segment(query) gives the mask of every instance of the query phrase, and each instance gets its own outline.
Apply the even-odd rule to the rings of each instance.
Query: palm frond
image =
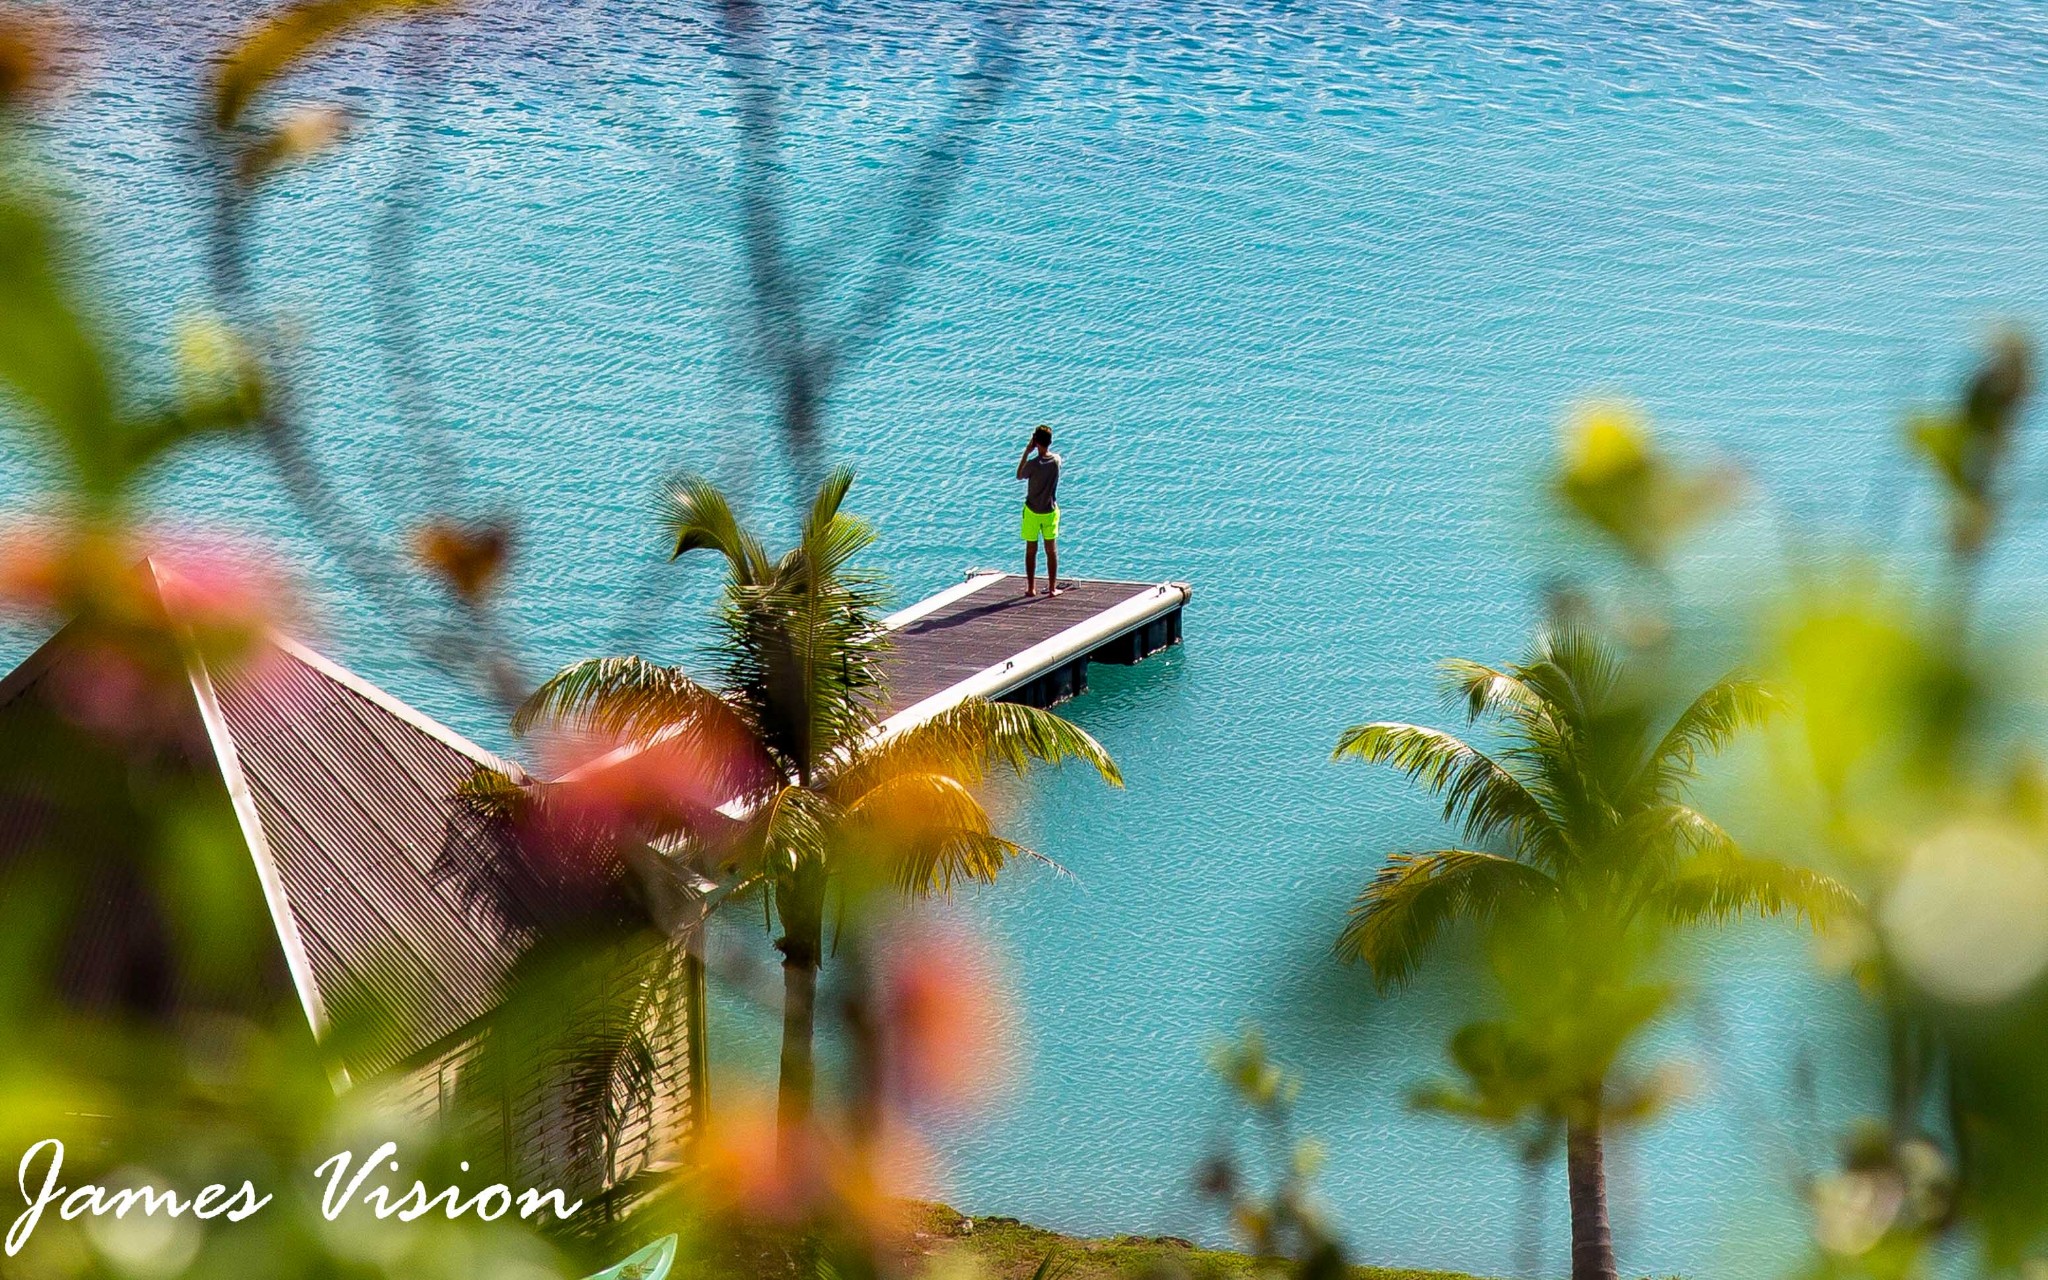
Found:
[[[658,500],[660,520],[672,544],[672,559],[695,549],[717,550],[727,561],[733,582],[758,584],[770,574],[770,560],[759,542],[741,526],[726,496],[709,479],[695,474],[682,474],[664,481]]]
[[[680,1013],[679,950],[666,946],[638,946],[628,953],[622,948],[600,952],[600,964],[574,1020],[575,1031],[567,1043],[560,1086],[575,1146],[594,1155],[601,1152],[607,1173],[621,1142],[654,1104],[661,1081],[661,1060],[678,1028]]]
[[[1659,896],[1667,917],[1676,923],[1720,922],[1746,915],[1765,917],[1794,914],[1818,929],[1836,918],[1862,910],[1859,898],[1847,887],[1824,873],[1773,859],[1743,854],[1731,842],[1706,849],[1679,865]]]
[[[733,842],[737,853],[735,869],[742,875],[760,875],[770,878],[791,874],[804,867],[828,863],[835,845],[835,829],[839,816],[835,806],[815,791],[794,783],[780,787],[764,799],[745,820],[743,833]]]
[[[837,518],[845,498],[855,480],[855,473],[851,467],[840,465],[830,469],[821,480],[807,514],[804,529],[804,537],[807,541]]]
[[[724,497],[707,481],[688,475],[671,480],[664,495],[664,512],[679,554],[698,547],[713,547],[725,555],[733,568],[719,613],[720,635],[714,646],[720,683],[780,772],[808,780],[834,755],[863,739],[874,723],[882,680],[880,662],[889,642],[877,619],[884,597],[877,577],[850,567],[850,562],[873,541],[869,526],[840,509],[854,477],[842,467],[826,477],[813,500],[799,544],[772,562],[758,540],[741,527]]]
[[[873,530],[866,522],[842,512],[841,507],[854,479],[854,471],[843,466],[833,469],[821,482],[803,526],[799,548],[809,563],[809,572],[824,578],[836,577],[858,553],[873,543]]]
[[[1468,850],[1450,849],[1419,853],[1395,853],[1356,898],[1334,949],[1342,960],[1367,963],[1382,991],[1406,982],[1441,928],[1457,920],[1484,922],[1510,902],[1532,899],[1555,890],[1555,882],[1540,870],[1499,855]]]
[[[522,735],[545,723],[621,743],[638,752],[638,759],[593,761],[594,767],[638,769],[644,779],[667,770],[670,782],[680,782],[686,774],[701,780],[705,799],[712,805],[753,794],[780,777],[781,770],[763,749],[757,730],[743,706],[698,682],[680,670],[628,656],[586,660],[563,668],[534,691],[514,714],[513,729]]]
[[[971,787],[979,784],[992,766],[1004,766],[1021,775],[1035,763],[1060,764],[1071,759],[1086,764],[1114,788],[1123,786],[1122,774],[1106,750],[1088,732],[1052,711],[1015,704],[968,699],[922,723],[859,751],[833,784],[841,794],[856,795],[899,773],[941,772],[952,775]]]
[[[710,720],[730,722],[733,709],[717,692],[701,684],[679,668],[652,663],[635,655],[586,659],[565,666],[535,689],[513,714],[512,729],[520,736],[545,723],[612,737],[643,739],[659,731]]]
[[[1727,832],[1684,802],[1685,787],[1704,758],[1776,708],[1776,695],[1756,681],[1731,676],[1700,693],[1674,720],[1668,718],[1655,681],[1630,668],[1623,653],[1586,626],[1568,622],[1541,633],[1524,661],[1502,668],[1457,658],[1441,664],[1446,699],[1471,720],[1499,716],[1502,746],[1486,753],[1448,732],[1400,722],[1353,726],[1340,737],[1334,756],[1392,765],[1441,798],[1444,819],[1462,825],[1467,843],[1506,841],[1512,858],[1454,850],[1427,855],[1396,855],[1358,898],[1337,947],[1341,955],[1370,963],[1382,987],[1403,981],[1442,925],[1455,918],[1491,916],[1512,896],[1543,885],[1592,917],[1626,930],[1646,910],[1684,922],[1747,914],[1798,913],[1816,921],[1855,905],[1846,888],[1816,872],[1743,855]]]
[[[849,561],[873,541],[867,525],[838,509],[853,478],[843,469],[827,477],[815,498],[800,544],[784,555],[760,583],[733,588],[724,611],[728,684],[754,704],[764,738],[801,776],[810,777],[832,756],[864,738],[875,721],[882,682],[881,658],[889,643],[877,617],[883,599],[876,578],[849,568]]]
[[[1064,875],[1064,869],[1036,852],[995,834],[989,815],[976,796],[959,778],[943,772],[902,772],[890,774],[845,806],[848,846],[879,863],[878,869],[906,893],[916,895],[948,892],[960,881],[993,882],[1009,862],[1022,856],[1045,862]]]
[[[900,847],[893,861],[893,881],[904,894],[914,897],[947,895],[960,882],[993,883],[1012,861],[1025,858],[1045,864],[1062,877],[1068,873],[1059,864],[1032,849],[992,833],[965,828],[947,829],[932,827],[920,832],[917,839]]]
[[[1514,710],[1549,720],[1551,713],[1541,694],[1515,674],[1467,659],[1449,658],[1438,664],[1446,702],[1461,711],[1472,722],[1491,712]]]
[[[840,513],[815,533],[807,533],[800,550],[814,573],[837,581],[842,588],[872,589],[877,583],[871,575],[850,571],[849,566],[858,555],[874,544],[876,536],[872,526],[858,517]]]
[[[875,623],[870,602],[839,583],[814,584],[799,574],[797,580],[737,595],[729,610],[726,682],[750,707],[763,739],[803,777],[815,775],[835,753],[850,749],[867,735],[877,718],[886,636]]]
[[[1529,661],[1516,666],[1513,673],[1540,696],[1567,730],[1583,737],[1623,680],[1622,660],[1598,637],[1581,625],[1566,623],[1549,628],[1539,636]]]
[[[1688,779],[1695,774],[1700,757],[1722,750],[1744,729],[1760,726],[1785,706],[1782,697],[1764,681],[1731,675],[1706,688],[1679,714],[1647,757],[1642,778],[1649,786],[1661,789],[1674,780]]]
[[[1350,727],[1342,734],[1331,757],[1392,765],[1444,799],[1443,818],[1459,823],[1476,842],[1506,831],[1550,851],[1561,843],[1561,835],[1548,812],[1522,781],[1497,761],[1450,733],[1406,723],[1381,722]]]
[[[526,788],[502,771],[478,764],[456,788],[455,796],[480,817],[498,821],[509,821],[517,818],[527,797]]]
[[[1642,813],[1630,826],[1627,834],[1639,841],[1671,840],[1683,851],[1706,855],[1733,854],[1739,850],[1736,841],[1721,825],[1688,804],[1676,802],[1666,802]]]
[[[929,826],[948,828],[968,828],[984,832],[992,829],[989,816],[978,798],[958,778],[942,772],[893,773],[845,804],[843,811],[848,821],[888,839]]]
[[[455,1104],[460,1112],[497,1124],[507,1114],[526,1117],[515,1141],[548,1151],[555,1168],[565,1166],[571,1186],[601,1188],[623,1137],[646,1118],[660,1084],[661,1066],[679,1028],[681,986],[675,979],[683,952],[656,935],[630,930],[593,945],[588,937],[543,937],[521,954],[506,977],[500,999],[483,1021],[475,1050],[464,1059],[456,1081]]]

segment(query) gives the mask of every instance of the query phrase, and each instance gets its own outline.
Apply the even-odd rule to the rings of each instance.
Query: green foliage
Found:
[[[1593,1127],[1646,1120],[1674,1094],[1678,1078],[1668,1071],[1634,1072],[1627,1068],[1627,1052],[1641,1034],[1670,1008],[1677,991],[1672,982],[1654,975],[1655,936],[1553,911],[1527,911],[1502,917],[1485,941],[1487,970],[1500,997],[1498,1016],[1466,1023],[1453,1034],[1447,1047],[1456,1078],[1426,1082],[1409,1095],[1412,1106],[1519,1133],[1525,1159],[1552,1153],[1570,1125]]]
[[[1999,335],[1951,409],[1913,414],[1906,425],[1909,442],[1941,482],[1949,510],[1951,551],[1960,556],[1974,556],[1982,550],[1993,531],[2000,503],[2001,468],[2018,426],[2019,413],[2033,386],[2033,355],[2030,343],[2015,333]]]
[[[1738,475],[1731,469],[1719,466],[1685,467],[1660,452],[1633,411],[1622,405],[1599,403],[1587,406],[1570,425],[1554,491],[1562,506],[1646,568],[1662,568],[1672,548],[1684,537],[1727,506],[1740,488]]]
[[[1286,1270],[1286,1261],[1201,1246],[1180,1237],[1127,1235],[1090,1238],[1058,1233],[1011,1217],[984,1215],[968,1217],[941,1203],[905,1205],[908,1217],[900,1256],[891,1260],[894,1274],[935,1277],[966,1275],[995,1280],[1032,1280],[1049,1256],[1067,1280],[1256,1280]],[[802,1265],[801,1251],[785,1242],[740,1250],[735,1243],[715,1258],[712,1274],[744,1275],[756,1280],[813,1280],[814,1272]],[[1462,1273],[1349,1264],[1342,1273],[1345,1280],[1474,1280]]]
[[[724,493],[707,478],[689,474],[673,477],[664,483],[659,500],[661,521],[672,541],[672,559],[696,550],[712,550],[726,559],[735,586],[755,586],[767,581],[775,571],[763,544],[741,525]],[[825,486],[817,496],[822,501],[833,490]]]
[[[116,409],[100,343],[87,329],[58,270],[54,230],[41,210],[17,197],[0,204],[0,329],[0,372],[18,397],[81,460],[95,456],[111,433]]]
[[[1534,902],[1555,886],[1542,871],[1501,855],[1456,849],[1419,853],[1394,853],[1353,902],[1350,925],[1338,936],[1337,955],[1348,962],[1365,962],[1383,991],[1410,980],[1423,956],[1443,928],[1456,922],[1491,922],[1505,905]]]
[[[1198,1171],[1197,1186],[1203,1196],[1225,1210],[1232,1228],[1255,1257],[1282,1263],[1296,1280],[1339,1280],[1348,1270],[1344,1250],[1327,1225],[1311,1191],[1324,1155],[1319,1143],[1294,1133],[1291,1111],[1300,1089],[1300,1080],[1270,1060],[1261,1032],[1250,1027],[1237,1040],[1219,1045],[1211,1053],[1212,1067],[1263,1131],[1266,1161],[1248,1159],[1229,1146],[1219,1151]]]
[[[240,123],[249,104],[271,83],[312,52],[366,22],[447,5],[451,0],[299,0],[268,16],[229,53],[220,66],[212,90],[213,123],[225,130]]]
[[[856,790],[885,776],[937,771],[948,773],[972,785],[981,783],[991,765],[1002,765],[1020,776],[1035,764],[1057,764],[1070,759],[1086,764],[1111,786],[1122,787],[1122,776],[1107,752],[1083,729],[1053,712],[1018,704],[969,699],[920,723],[865,746],[857,760],[849,762],[840,775],[844,785]]]
[[[16,164],[0,168],[13,187],[0,201],[0,378],[31,427],[55,455],[78,497],[95,513],[104,513],[120,500],[144,471],[175,447],[204,432],[241,430],[258,421],[265,403],[264,383],[256,364],[232,333],[215,324],[188,320],[179,344],[181,395],[167,406],[134,412],[124,406],[103,337],[96,332],[76,294],[62,234]]]
[[[856,745],[873,726],[882,681],[880,663],[888,643],[877,622],[882,598],[877,580],[851,563],[874,540],[869,526],[839,509],[853,478],[844,468],[831,472],[819,486],[796,546],[771,564],[757,539],[737,525],[728,502],[705,480],[685,477],[669,486],[665,519],[675,537],[675,555],[708,548],[725,557],[730,577],[721,612],[721,637],[717,647],[722,692],[743,713],[756,743],[774,763],[777,774],[805,782],[826,766],[831,755]]]
[[[1404,982],[1445,925],[1462,920],[1489,922],[1505,912],[1553,911],[1569,917],[1625,923],[1641,918],[1671,922],[1788,911],[1816,919],[1850,900],[1845,890],[1820,874],[1740,853],[1721,829],[1687,803],[1701,759],[1774,712],[1779,699],[1755,680],[1733,676],[1715,682],[1671,715],[1616,650],[1583,628],[1562,625],[1543,634],[1523,662],[1502,670],[1460,659],[1443,666],[1445,697],[1472,718],[1500,719],[1507,745],[1492,756],[1445,731],[1391,721],[1354,726],[1340,737],[1334,756],[1392,765],[1443,799],[1444,820],[1457,824],[1474,847],[1394,855],[1360,894],[1336,946],[1341,957],[1366,963],[1382,987]],[[1504,840],[1507,853],[1485,852],[1477,846]]]
[[[1675,986],[1658,972],[1661,943],[1672,927],[1748,914],[1796,913],[1815,921],[1854,902],[1849,892],[1821,873],[1742,853],[1723,830],[1689,803],[1702,761],[1780,708],[1778,696],[1754,680],[1730,675],[1682,702],[1665,695],[1654,655],[1629,655],[1580,623],[1559,621],[1540,633],[1525,659],[1504,669],[1458,658],[1442,665],[1443,699],[1471,720],[1496,720],[1503,744],[1491,754],[1446,731],[1392,721],[1357,725],[1341,735],[1333,757],[1391,765],[1443,800],[1443,818],[1460,826],[1466,847],[1393,854],[1355,900],[1335,947],[1340,958],[1367,964],[1382,990],[1408,981],[1440,936],[1453,924],[1477,926],[1500,1013],[1459,1027],[1448,1046],[1457,1077],[1424,1085],[1410,1097],[1416,1107],[1519,1133],[1530,1159],[1568,1146],[1575,1280],[1613,1280],[1615,1269],[1605,1205],[1602,1130],[1613,1124],[1645,1120],[1675,1091],[1670,1073],[1634,1071],[1629,1049],[1673,1001]]]
[[[2032,620],[2015,636],[1977,597],[2017,480],[2012,467],[2034,378],[2031,344],[2012,333],[1995,338],[1947,406],[1913,416],[1907,438],[1932,475],[1946,509],[1945,558],[1891,565],[1866,557],[1800,566],[1762,643],[1797,711],[1775,757],[1769,811],[1782,840],[1803,842],[1870,905],[1832,954],[1885,1024],[1886,1096],[1873,1102],[1883,1116],[1846,1134],[1840,1167],[1814,1176],[1805,1186],[1817,1244],[1808,1275],[1883,1278],[1928,1275],[1956,1245],[1976,1252],[1987,1269],[2038,1268],[2048,1240],[2048,932],[2038,926],[2048,902],[2048,828],[2040,802],[2040,698]]]
[[[1294,1103],[1300,1091],[1300,1080],[1273,1062],[1268,1054],[1262,1032],[1255,1027],[1247,1029],[1237,1040],[1223,1042],[1210,1051],[1211,1068],[1243,1103],[1263,1114],[1283,1113]]]
[[[1071,1280],[1079,1267],[1072,1255],[1055,1249],[1047,1252],[1032,1272],[1029,1280]]]
[[[478,765],[458,788],[458,796],[484,817],[509,822],[518,816],[520,803],[526,794],[520,784],[502,771]]]
[[[1115,786],[1122,781],[1107,753],[1084,731],[1048,711],[969,700],[921,725],[884,736],[877,719],[887,635],[879,624],[879,583],[853,562],[874,541],[870,528],[841,509],[854,477],[844,468],[826,476],[809,507],[797,545],[776,558],[739,521],[725,495],[702,477],[677,477],[662,492],[663,523],[676,556],[709,550],[723,557],[728,571],[713,654],[719,677],[710,684],[632,656],[573,663],[539,686],[514,721],[524,731],[549,723],[623,742],[625,759],[659,750],[731,792],[723,815],[678,814],[676,855],[719,882],[724,897],[762,886],[780,927],[787,990],[784,1056],[785,1115],[803,1115],[809,1107],[810,978],[825,958],[824,923],[836,895],[838,920],[854,919],[878,890],[911,895],[947,892],[960,881],[991,882],[1017,857],[1041,857],[998,834],[975,789],[991,769],[1080,759]],[[601,759],[579,772],[597,778],[626,764]]]
[[[593,1196],[623,1171],[616,1164],[618,1144],[631,1125],[648,1117],[665,1082],[659,1071],[662,1051],[685,1033],[684,949],[650,927],[546,932],[524,949],[456,1082],[454,1123],[459,1130],[488,1136],[532,1095],[548,1098],[547,1163],[509,1170],[508,1175],[537,1182],[552,1178]]]
[[[33,699],[9,705],[0,781],[16,816],[28,796],[38,819],[12,831],[0,874],[0,1034],[10,1047],[0,1071],[0,1144],[17,1154],[50,1137],[65,1141],[64,1185],[148,1183],[186,1197],[207,1184],[249,1182],[276,1201],[241,1223],[49,1214],[7,1271],[28,1277],[320,1275],[438,1277],[556,1267],[557,1253],[524,1225],[461,1222],[395,1235],[353,1217],[331,1226],[305,1191],[315,1164],[352,1143],[390,1135],[393,1100],[367,1078],[338,1094],[339,1067],[361,1047],[384,1043],[389,1017],[343,994],[328,1008],[327,1040],[317,1044],[286,976],[271,918],[228,796],[205,770],[187,663],[203,647],[212,671],[233,670],[233,656],[166,616],[160,593],[138,587],[128,505],[155,465],[195,435],[250,428],[268,411],[267,384],[242,338],[214,320],[189,319],[179,327],[174,395],[154,406],[128,382],[81,286],[69,235],[27,168],[22,120],[10,110],[0,121],[7,195],[0,197],[0,378],[16,421],[56,464],[59,511],[78,520],[54,539],[47,570],[62,578],[48,604],[77,609],[68,675],[112,699],[94,724]],[[423,1177],[461,1177],[445,1131],[425,1122],[403,1126],[406,1163]],[[81,978],[79,939],[118,920],[130,929],[98,978]],[[12,26],[4,33],[10,85],[24,55]]]

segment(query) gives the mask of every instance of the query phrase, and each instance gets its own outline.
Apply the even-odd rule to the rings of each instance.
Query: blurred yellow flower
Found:
[[[1633,407],[1618,401],[1592,401],[1580,407],[1565,423],[1555,486],[1563,507],[1597,529],[1638,562],[1659,567],[1677,540],[1723,508],[1737,491],[1737,475],[1722,464],[1683,469],[1659,452],[1641,415]]]
[[[1638,414],[1627,404],[1615,401],[1594,401],[1583,406],[1565,425],[1565,460],[1569,482],[1584,485],[1596,485],[1631,476],[1650,463],[1647,435]]]

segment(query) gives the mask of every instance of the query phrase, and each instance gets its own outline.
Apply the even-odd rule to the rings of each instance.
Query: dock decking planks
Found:
[[[986,584],[892,630],[893,648],[885,662],[889,690],[884,715],[896,715],[971,678],[993,670],[1069,630],[1143,597],[1159,596],[1154,618],[1177,612],[1186,597],[1185,588],[1175,588],[1170,597],[1162,596],[1160,583],[1085,580],[1066,583],[1060,595],[1025,597],[1021,575],[989,575]],[[1084,660],[1100,640],[1067,654],[1061,661]],[[1028,684],[1034,673],[1020,673],[1017,684]]]

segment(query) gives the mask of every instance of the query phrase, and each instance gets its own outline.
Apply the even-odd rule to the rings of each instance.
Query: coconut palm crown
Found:
[[[840,509],[854,476],[843,468],[828,475],[816,493],[795,546],[777,559],[739,522],[727,498],[704,478],[678,477],[663,490],[662,515],[676,557],[703,549],[720,554],[728,569],[713,650],[719,678],[707,685],[681,670],[628,656],[573,663],[542,684],[521,708],[515,728],[551,722],[682,755],[712,773],[732,802],[688,819],[678,834],[727,894],[763,887],[780,929],[784,998],[779,1108],[786,1145],[809,1116],[813,1089],[814,1006],[818,971],[825,958],[824,921],[832,902],[885,883],[910,896],[944,892],[960,880],[992,881],[1013,858],[1037,855],[997,833],[976,792],[991,768],[1080,759],[1113,785],[1122,785],[1115,763],[1091,736],[1053,712],[971,699],[915,727],[883,737],[879,723],[888,635],[879,624],[880,585],[852,563],[875,540],[868,525]]]
[[[1725,830],[1690,803],[1702,763],[1777,708],[1777,697],[1759,681],[1732,675],[1715,682],[1678,710],[1645,695],[1646,682],[1610,647],[1583,627],[1564,625],[1541,634],[1524,660],[1503,669],[1458,658],[1441,664],[1446,700],[1471,722],[1492,719],[1501,730],[1498,750],[1485,751],[1450,732],[1408,723],[1377,722],[1344,731],[1333,757],[1391,765],[1443,800],[1443,817],[1463,834],[1459,847],[1392,854],[1355,900],[1335,946],[1340,958],[1366,964],[1383,990],[1404,984],[1449,925],[1545,918],[1558,945],[1593,947],[1635,931],[1790,912],[1815,920],[1854,901],[1842,887],[1818,873],[1744,853]],[[1557,1105],[1566,1129],[1575,1280],[1612,1280],[1615,1270],[1605,1211],[1600,1132],[1609,1050],[1588,1055],[1566,1087],[1577,1095]]]

